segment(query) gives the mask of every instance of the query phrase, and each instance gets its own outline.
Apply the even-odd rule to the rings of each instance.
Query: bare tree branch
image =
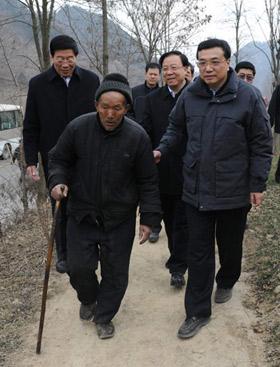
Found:
[[[269,30],[269,38],[266,37],[266,42],[269,48],[269,54],[264,50],[257,44],[255,40],[253,31],[248,21],[246,21],[249,30],[254,44],[256,48],[262,52],[265,56],[270,66],[272,73],[274,77],[274,83],[278,84],[280,81],[280,30],[279,26],[280,22],[280,0],[264,0],[265,10],[265,14],[267,19],[267,23]],[[264,35],[268,32],[263,32],[262,25],[260,19],[255,19]]]
[[[53,18],[54,10],[54,6],[55,0],[16,0],[19,4],[24,5],[27,9],[31,17],[31,22],[33,37],[40,66],[40,71],[46,70],[50,66],[49,45],[50,31]]]
[[[16,78],[9,61],[8,58],[5,47],[4,46],[2,38],[0,38],[0,45],[2,49],[4,58],[8,67],[14,83],[17,88],[18,86],[18,84]]]
[[[113,19],[122,25],[136,40],[146,62],[150,61],[162,53],[180,45],[187,46],[190,39],[197,30],[199,26],[209,21],[210,17],[204,14],[204,8],[199,5],[203,2],[196,0],[157,0],[152,2],[149,0],[120,0],[118,3],[118,8],[121,13],[126,15],[126,22],[118,18],[116,14],[112,15]]]

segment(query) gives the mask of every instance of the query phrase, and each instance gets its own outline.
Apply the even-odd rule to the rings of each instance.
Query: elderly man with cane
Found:
[[[148,136],[142,127],[125,116],[132,101],[131,90],[125,77],[119,74],[108,74],[95,94],[97,113],[91,113],[78,117],[68,125],[49,156],[49,178],[48,182],[52,197],[56,200],[68,195],[68,211],[67,242],[69,275],[71,284],[76,291],[80,303],[80,319],[85,320],[94,320],[99,338],[104,339],[114,336],[114,327],[112,320],[119,308],[128,284],[128,273],[131,251],[135,233],[136,207],[140,206],[140,221],[139,240],[142,245],[148,238],[152,227],[159,225],[161,214],[157,172],[153,157],[151,144]],[[101,280],[100,283],[95,272],[99,260],[101,267]],[[66,189],[61,193],[62,184]]]

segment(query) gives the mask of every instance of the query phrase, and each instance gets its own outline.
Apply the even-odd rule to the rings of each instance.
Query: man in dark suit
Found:
[[[271,126],[274,126],[274,131],[276,134],[280,134],[280,85],[277,85],[273,93],[269,104],[268,111],[270,118]],[[280,158],[279,156],[277,167],[275,174],[275,181],[280,184]]]
[[[160,162],[158,166],[160,191],[163,214],[163,219],[168,240],[168,247],[170,252],[170,256],[166,264],[171,274],[171,278],[170,285],[176,288],[182,288],[185,284],[184,274],[187,268],[187,226],[184,205],[181,199],[182,193],[183,176],[182,171],[182,157],[184,153],[185,144],[182,142]],[[164,81],[166,85],[147,95],[145,105],[145,113],[141,124],[145,128],[151,139],[153,148],[157,147],[168,126],[168,116],[175,105],[179,96],[187,84],[186,77],[187,66],[189,65],[187,57],[179,51],[173,51],[165,53],[161,56],[159,62],[161,66]]]
[[[133,109],[132,118],[139,122],[139,123],[143,120],[145,108],[145,97],[150,93],[158,89],[159,87],[160,73],[161,69],[159,64],[154,62],[150,62],[146,64],[145,71],[145,82],[132,88],[133,104]],[[161,230],[161,225],[157,228],[153,228],[151,233],[149,237],[149,242],[153,243],[157,242],[159,238],[159,234]]]
[[[45,177],[48,178],[48,152],[55,144],[69,122],[80,115],[91,112],[95,110],[93,99],[96,91],[100,84],[98,76],[92,72],[81,68],[77,66],[78,47],[74,39],[66,35],[60,35],[53,38],[50,43],[50,52],[52,60],[52,66],[46,71],[34,77],[30,80],[27,98],[25,115],[23,127],[23,139],[25,158],[27,166],[26,172],[35,182],[40,179],[37,168],[38,160],[38,153],[40,153],[42,161]],[[57,259],[56,268],[58,272],[63,273],[67,272],[66,251],[66,201],[63,199],[57,225],[56,238]],[[52,207],[55,203],[52,199]]]
[[[139,122],[143,119],[145,106],[145,96],[155,90],[159,88],[160,72],[161,69],[158,63],[151,62],[146,64],[145,71],[145,82],[132,88],[133,104],[133,110],[135,121]]]

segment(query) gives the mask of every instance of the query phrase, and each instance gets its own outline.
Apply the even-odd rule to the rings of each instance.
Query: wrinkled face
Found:
[[[223,49],[220,47],[213,47],[215,48],[205,49],[198,52],[198,60],[197,65],[199,69],[201,79],[212,89],[217,89],[221,87],[225,83],[227,79],[227,75],[229,68],[229,64],[230,60],[225,58]]]
[[[188,82],[191,82],[193,78],[193,74],[192,73],[191,68],[192,67],[188,66],[186,68],[186,73],[185,77]]]
[[[252,70],[250,69],[241,68],[240,70],[239,68],[238,74],[237,72],[238,77],[242,79],[246,82],[250,84],[252,84],[254,79],[254,75]]]
[[[118,92],[114,91],[110,91],[102,94],[99,99],[96,103],[96,109],[99,115],[100,119],[102,125],[106,131],[112,131],[118,127],[122,121],[123,118],[127,112],[128,108],[127,107],[127,103],[126,99],[124,95]]]
[[[76,65],[76,57],[73,50],[71,49],[67,49],[65,50],[61,50],[55,51],[54,55],[52,58],[52,62],[54,66],[55,69],[60,76],[65,77],[69,77],[71,76]]]
[[[149,88],[154,88],[158,84],[160,77],[160,73],[158,68],[149,68],[147,72],[146,73],[145,77],[146,83]]]
[[[186,71],[186,67],[183,66],[180,56],[176,55],[170,55],[164,59],[162,65],[162,69],[163,77],[166,83],[174,92],[178,92],[181,88],[184,83],[185,83]]]

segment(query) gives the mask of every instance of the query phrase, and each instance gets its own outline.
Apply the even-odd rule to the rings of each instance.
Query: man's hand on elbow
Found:
[[[159,150],[154,150],[153,152],[155,163],[158,164],[160,162],[162,154],[161,153]]]

